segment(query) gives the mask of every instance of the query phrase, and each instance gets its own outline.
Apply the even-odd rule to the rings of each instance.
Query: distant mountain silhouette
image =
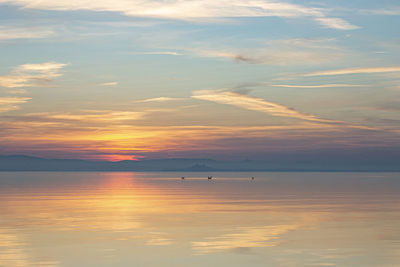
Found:
[[[259,161],[246,160],[240,161],[218,161],[210,159],[193,159],[177,158],[167,159],[127,160],[117,162],[99,161],[94,161],[74,159],[48,159],[23,155],[0,155],[0,171],[181,171],[194,172],[201,171],[205,172],[216,171],[400,171],[400,163],[398,158],[388,161],[384,161],[371,164],[373,159],[362,161],[349,160],[345,158],[332,160],[317,157],[301,158],[301,162],[298,158],[277,157]]]
[[[195,164],[186,169],[183,170],[187,171],[211,171],[215,170],[215,169],[204,164]]]

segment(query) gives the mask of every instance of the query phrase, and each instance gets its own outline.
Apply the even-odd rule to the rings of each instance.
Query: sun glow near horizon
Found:
[[[398,113],[399,50],[397,45],[398,33],[392,22],[400,19],[396,12],[387,12],[396,2],[381,4],[366,0],[362,9],[350,3],[320,5],[316,3],[281,1],[198,1],[161,3],[156,1],[101,1],[96,3],[55,1],[22,1],[0,1],[0,12],[7,14],[0,29],[0,43],[5,55],[0,65],[0,154],[23,154],[51,158],[74,158],[112,161],[160,157],[246,158],[262,160],[266,154],[303,152],[318,155],[323,151],[347,150],[360,155],[367,149],[386,150],[396,154],[400,153]],[[379,34],[372,25],[377,25],[386,32]],[[31,26],[25,25],[29,18]]]

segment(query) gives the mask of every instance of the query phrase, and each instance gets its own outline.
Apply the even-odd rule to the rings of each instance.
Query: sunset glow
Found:
[[[0,65],[0,155],[20,154],[48,158],[90,159],[111,161],[179,157],[184,158],[243,159],[262,160],[277,153],[300,153],[322,157],[333,154],[341,158],[337,151],[360,155],[367,149],[378,150],[387,155],[400,154],[398,110],[399,102],[399,58],[396,1],[379,3],[364,0],[362,8],[353,3],[289,1],[171,1],[167,3],[155,1],[72,1],[0,1],[0,11],[4,18],[0,31],[2,58]]]
[[[309,266],[400,267],[400,36],[400,0],[321,0],[317,1],[293,0],[0,0],[0,267],[123,267],[130,266],[153,267],[294,267]]]

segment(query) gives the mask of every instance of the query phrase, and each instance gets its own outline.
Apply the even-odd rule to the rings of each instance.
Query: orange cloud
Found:
[[[145,112],[126,111],[104,110],[84,110],[84,111],[72,113],[42,113],[30,114],[35,115],[46,119],[50,119],[69,121],[81,121],[86,123],[101,122],[108,122],[117,123],[123,121],[135,120],[140,119],[147,113]]]
[[[25,103],[31,99],[32,98],[26,97],[0,97],[0,112],[5,112],[19,109],[19,106],[16,104],[21,104]]]
[[[125,159],[126,155],[143,155],[160,152],[177,153],[188,151],[218,151],[223,154],[229,151],[251,150],[258,151],[266,149],[281,151],[287,148],[295,149],[308,148],[311,144],[305,140],[312,140],[312,145],[318,147],[322,143],[328,142],[329,145],[351,145],[357,141],[354,137],[358,131],[368,131],[372,129],[363,129],[352,126],[314,123],[310,122],[299,124],[275,126],[151,126],[136,126],[122,121],[111,126],[107,121],[83,121],[67,120],[59,121],[59,119],[46,120],[31,117],[18,120],[0,122],[0,145],[4,151],[27,151],[51,154],[56,153],[66,154],[71,153],[80,158],[97,158],[101,155],[113,155],[99,157],[105,157],[109,160]],[[352,136],[351,140],[345,137]]]

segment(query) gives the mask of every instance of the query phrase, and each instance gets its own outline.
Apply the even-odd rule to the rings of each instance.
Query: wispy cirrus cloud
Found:
[[[124,0],[107,0],[91,1],[81,0],[73,1],[51,0],[33,1],[35,0],[0,0],[0,3],[18,5],[27,8],[43,9],[48,10],[82,10],[103,11],[118,12],[130,16],[161,18],[184,20],[214,20],[217,18],[242,17],[266,17],[270,16],[274,17],[291,18],[307,18],[312,19],[325,27],[341,30],[352,30],[358,27],[342,19],[329,16],[329,9],[312,7],[275,0],[276,1],[263,0],[221,0],[217,1],[207,0],[201,0],[183,1],[175,0],[166,2],[162,1],[147,0],[143,1],[137,0],[128,1]]]
[[[318,22],[322,25],[328,28],[332,28],[342,30],[351,30],[358,29],[359,27],[348,22],[344,20],[339,18],[325,17],[319,17],[315,19]]]
[[[384,8],[365,10],[361,10],[360,13],[370,15],[386,15],[393,16],[400,15],[400,6],[394,6],[390,7]]]
[[[114,86],[118,85],[118,82],[114,82],[116,81],[112,82],[106,82],[98,84],[101,86]]]
[[[164,55],[179,56],[183,55],[182,53],[174,51],[148,51],[144,52],[134,52],[129,54],[140,55]]]
[[[23,39],[36,39],[47,38],[54,35],[56,33],[52,30],[47,28],[35,27],[28,27],[8,26],[0,26],[0,41],[2,40]]]
[[[264,46],[248,49],[221,48],[217,49],[198,48],[187,51],[198,56],[207,57],[224,58],[234,60],[238,62],[253,64],[280,65],[297,65],[306,63],[309,64],[315,64],[317,65],[329,62],[342,58],[347,54],[345,50],[338,46],[335,39],[313,39],[296,38],[292,39],[284,39],[272,40],[264,43]]]
[[[164,102],[173,101],[184,100],[184,98],[180,98],[166,97],[155,97],[157,98],[152,98],[135,101],[140,103],[155,102]]]
[[[309,121],[327,123],[337,122],[339,121],[330,120],[319,118],[315,116],[300,112],[286,106],[262,99],[234,92],[227,91],[205,90],[195,91],[192,96],[193,98],[210,101],[223,104],[231,105],[250,110],[266,113],[275,116],[280,116],[294,118]]]
[[[19,109],[19,108],[18,104],[22,104],[27,102],[32,98],[26,97],[0,97],[0,112],[5,112]]]
[[[303,75],[304,77],[321,76],[343,75],[354,74],[359,74],[378,73],[399,72],[400,72],[400,68],[399,66],[396,66],[392,67],[380,67],[360,68],[352,68],[340,69],[332,70],[320,71],[309,73],[307,73]]]
[[[279,84],[274,84],[270,86],[276,87],[291,88],[339,88],[356,87],[360,87],[363,85],[351,84],[329,84],[311,85],[297,85]]]
[[[9,74],[4,76],[0,76],[0,87],[14,88],[19,87],[30,87],[34,86],[48,82],[57,77],[61,76],[60,70],[68,64],[53,62],[44,62],[46,63],[34,64],[24,64],[17,67]]]
[[[80,121],[86,123],[119,123],[128,121],[141,119],[147,112],[131,111],[105,110],[81,110],[83,111],[64,113],[38,113],[28,114],[28,117],[37,118],[46,121],[46,120],[55,122],[59,121],[68,122],[76,122]]]

